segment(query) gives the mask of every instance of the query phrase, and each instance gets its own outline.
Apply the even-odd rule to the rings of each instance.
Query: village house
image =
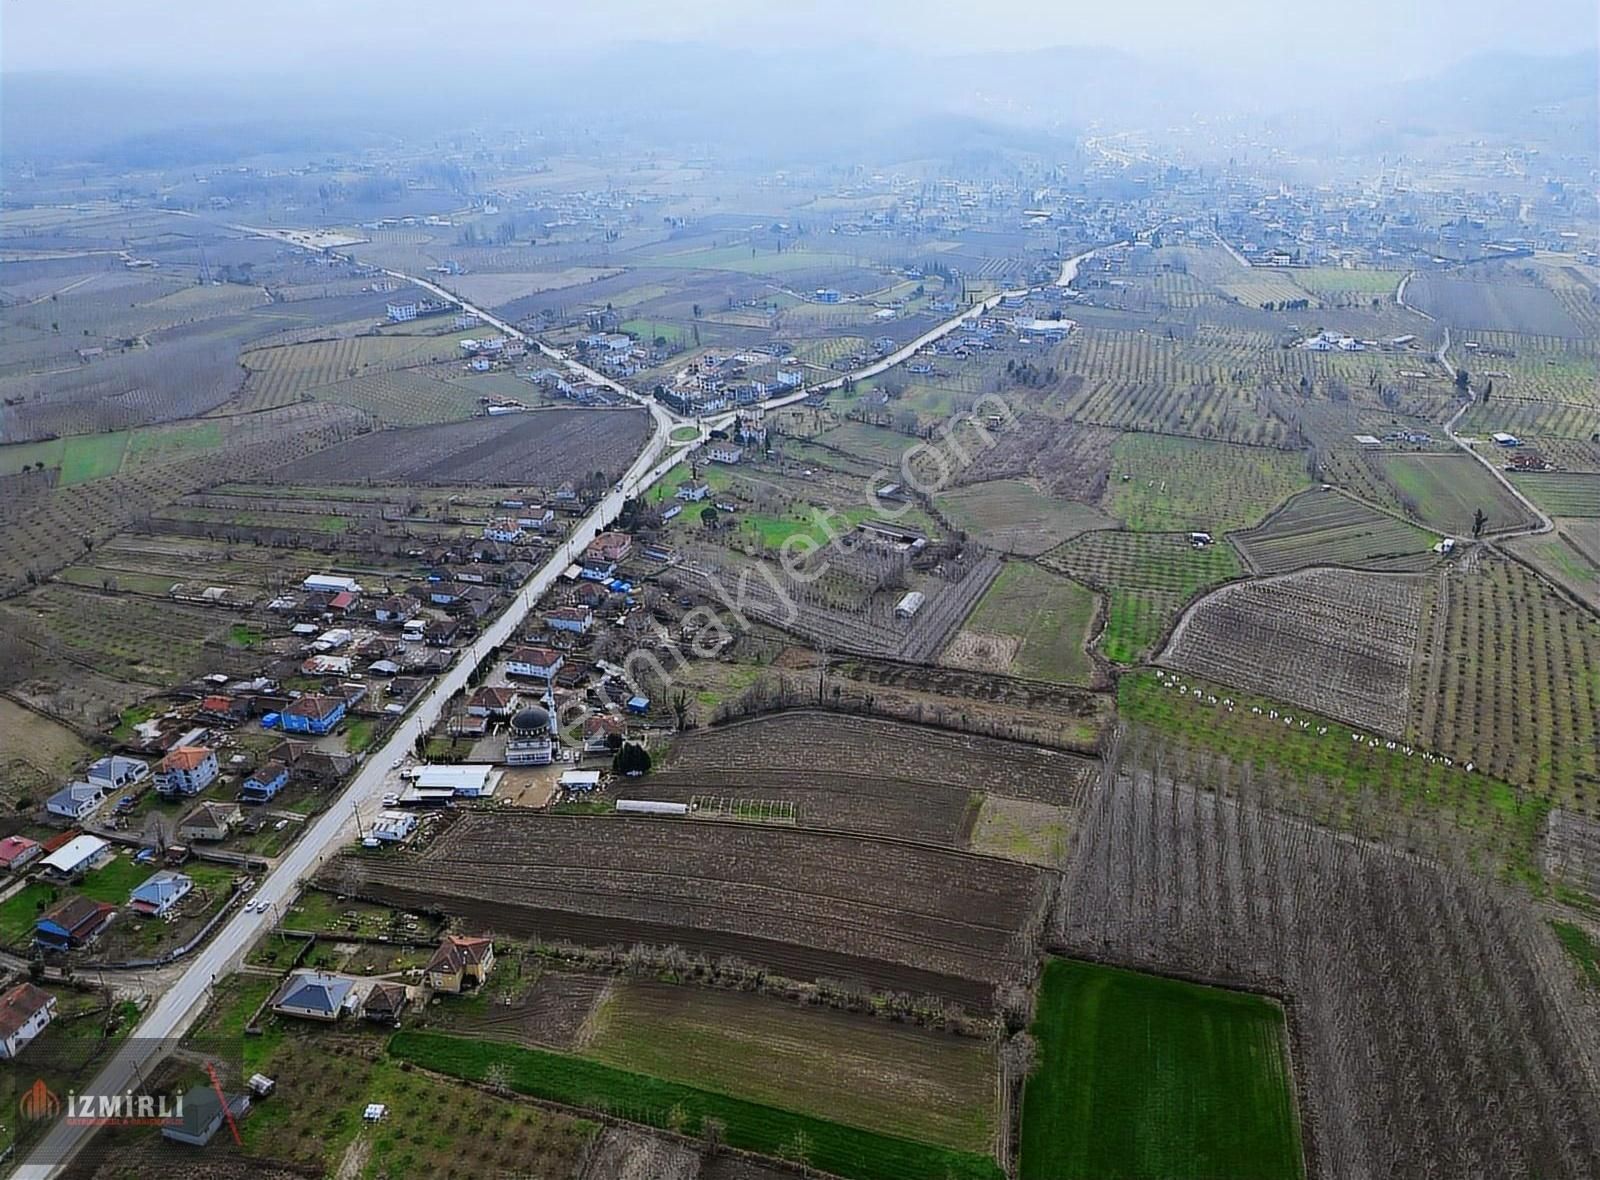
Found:
[[[414,616],[420,605],[416,599],[406,595],[392,595],[380,601],[374,609],[374,618],[378,623],[403,624]]]
[[[46,810],[49,815],[76,822],[82,821],[102,803],[107,792],[103,786],[87,782],[73,782],[50,796],[46,803]]]
[[[169,1140],[196,1147],[206,1147],[229,1118],[236,1123],[247,1115],[252,1104],[248,1094],[219,1097],[213,1084],[203,1083],[193,1087],[182,1096],[182,1120],[164,1124],[160,1135]]]
[[[425,968],[424,977],[429,987],[436,992],[459,994],[469,986],[479,986],[486,982],[493,967],[494,955],[493,943],[489,938],[447,935]]]
[[[193,880],[185,874],[169,870],[163,870],[156,873],[131,891],[129,905],[132,910],[147,917],[165,917],[193,888]]]
[[[400,811],[389,810],[380,812],[375,821],[367,830],[367,834],[370,838],[389,843],[400,843],[407,839],[416,829],[418,818],[414,813]]]
[[[56,997],[29,982],[21,982],[0,996],[0,1060],[14,1060],[21,1051],[49,1025],[57,1005]]]
[[[607,565],[614,565],[626,559],[632,548],[632,539],[627,533],[613,531],[599,533],[584,550],[584,564]]]
[[[546,612],[544,618],[547,625],[556,630],[584,634],[589,631],[593,623],[593,612],[588,607],[578,606],[567,606],[555,608]]]
[[[737,464],[742,460],[743,450],[740,446],[725,442],[712,443],[707,449],[707,457],[713,462],[727,464]]]
[[[240,799],[242,803],[255,805],[269,803],[289,784],[289,769],[281,763],[269,761],[256,769],[246,778],[241,788]]]
[[[197,712],[198,718],[217,725],[234,726],[248,718],[249,710],[247,702],[223,695],[208,695],[202,699]]]
[[[219,765],[215,750],[201,746],[179,746],[167,754],[159,764],[155,777],[155,787],[162,796],[192,796],[206,789],[219,774]]]
[[[115,907],[107,903],[96,902],[81,895],[70,895],[43,912],[36,921],[34,941],[41,949],[58,952],[81,948],[91,942],[111,920],[115,913]]]
[[[702,481],[686,481],[678,485],[675,494],[676,498],[688,502],[698,502],[707,498],[711,492],[710,486]]]
[[[363,1006],[364,1018],[379,1024],[398,1025],[401,1015],[412,999],[412,989],[400,983],[379,980],[369,991]]]
[[[621,744],[626,728],[624,723],[621,719],[604,714],[591,714],[585,721],[583,727],[583,752],[593,754],[608,754]]]
[[[467,702],[467,711],[470,716],[494,719],[505,719],[515,710],[519,697],[517,690],[509,686],[483,686],[476,690]]]
[[[238,804],[208,801],[199,804],[181,819],[177,828],[177,838],[183,842],[214,842],[224,840],[242,820],[242,811]]]
[[[280,723],[286,732],[323,735],[335,728],[346,714],[346,703],[343,699],[318,693],[307,693],[293,701],[282,711]]]
[[[483,530],[483,539],[509,544],[522,542],[526,537],[526,532],[516,519],[508,517],[491,521]]]
[[[0,870],[16,872],[26,867],[45,853],[43,846],[36,841],[20,835],[13,835],[0,839]]]
[[[149,763],[141,759],[119,755],[113,755],[98,759],[89,766],[85,776],[88,781],[102,786],[108,791],[120,790],[143,781],[150,775]]]
[[[39,863],[46,878],[63,882],[75,880],[108,862],[114,854],[111,846],[107,841],[92,835],[80,834],[47,855]]]
[[[563,665],[564,659],[561,653],[549,648],[532,646],[520,646],[511,650],[506,663],[506,675],[513,677],[530,678],[551,681]]]
[[[284,1015],[332,1023],[356,1008],[357,1000],[353,989],[355,980],[336,974],[312,970],[299,970],[290,975],[271,1003],[272,1010]]]

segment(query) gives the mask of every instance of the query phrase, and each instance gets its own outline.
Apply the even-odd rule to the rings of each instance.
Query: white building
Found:
[[[305,578],[302,583],[302,590],[309,592],[340,592],[361,593],[362,587],[354,578],[315,574]]]
[[[925,600],[923,593],[919,591],[909,591],[899,600],[894,609],[895,617],[901,619],[910,619],[920,610]]]
[[[410,803],[443,802],[454,797],[474,798],[493,796],[504,774],[490,764],[462,764],[458,765],[427,765],[415,767],[405,773],[412,783],[401,797],[403,802]]]
[[[12,1060],[49,1025],[57,1004],[56,997],[29,982],[22,982],[0,996],[0,1059]]]
[[[384,811],[379,813],[376,821],[368,831],[368,836],[382,841],[396,843],[402,842],[410,836],[417,826],[417,817],[411,813],[396,811]]]
[[[98,837],[81,834],[39,862],[42,869],[47,875],[64,880],[69,880],[98,867],[111,857],[112,851],[108,842]]]

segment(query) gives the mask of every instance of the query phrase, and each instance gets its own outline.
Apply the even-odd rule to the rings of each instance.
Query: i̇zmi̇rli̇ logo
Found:
[[[68,1124],[109,1126],[168,1125],[181,1124],[183,1120],[183,1097],[181,1093],[165,1094],[137,1094],[130,1092],[111,1094],[80,1093],[68,1091],[65,1107],[66,1120]],[[27,1121],[44,1121],[62,1112],[62,1100],[39,1078],[19,1099],[19,1112]]]

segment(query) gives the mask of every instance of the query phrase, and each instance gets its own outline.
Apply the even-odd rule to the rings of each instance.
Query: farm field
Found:
[[[281,467],[271,474],[277,482],[314,484],[342,481],[418,484],[535,484],[554,487],[564,481],[578,482],[598,471],[606,473],[606,482],[613,481],[642,446],[648,432],[648,416],[642,411],[548,410],[427,428],[395,429],[370,434]]]
[[[1304,1175],[1293,1082],[1285,1055],[1286,1028],[1282,1009],[1264,997],[1055,958],[1046,963],[1032,1031],[1039,1045],[1040,1065],[1024,1086],[1019,1175],[1026,1180],[1093,1180],[1113,1176],[1201,1180],[1222,1176],[1248,1176],[1258,1180],[1296,1180]]]
[[[771,998],[680,985],[629,980],[610,989],[592,1020],[592,1034],[580,1054],[605,1064],[856,1127],[980,1154],[989,1151],[995,1127],[995,1063],[993,1047],[981,1040],[944,1034],[864,1016],[821,1009],[800,1009]]]
[[[1552,289],[1514,277],[1498,268],[1484,267],[1450,273],[1418,273],[1406,287],[1406,302],[1457,328],[1561,337],[1582,336],[1582,331]]]
[[[1303,457],[1297,453],[1159,436],[1124,435],[1113,448],[1112,469],[1103,507],[1132,530],[1152,532],[1198,530],[1217,534],[1254,524],[1308,482]]]
[[[1523,527],[1534,523],[1522,506],[1500,482],[1469,455],[1389,455],[1384,457],[1384,478],[1390,483],[1406,512],[1427,528],[1455,536],[1471,536],[1474,513],[1481,508],[1488,517],[1483,533],[1487,535]]]
[[[89,748],[75,732],[6,698],[0,698],[0,801],[14,804],[22,794],[40,800],[54,790],[90,753]]]
[[[1298,705],[1391,735],[1404,733],[1412,699],[1411,674],[1423,607],[1423,580],[1399,576],[1324,570],[1229,585],[1200,600],[1179,623],[1159,659],[1165,665]]]
[[[1082,818],[1049,944],[1061,954],[1096,954],[1127,967],[1264,988],[1286,996],[1293,1011],[1293,1074],[1314,1175],[1349,1175],[1512,1174],[1519,1160],[1537,1160],[1542,1176],[1580,1180],[1600,1155],[1600,1104],[1582,1060],[1599,1041],[1572,971],[1543,969],[1562,955],[1540,912],[1512,894],[1486,891],[1477,875],[1267,810],[1284,786],[1281,767],[1266,775],[1238,762],[1185,758],[1155,742],[1127,745],[1117,778],[1094,791]],[[1259,1175],[1267,1159],[1225,1167],[1222,1176]],[[1413,1069],[1426,1060],[1433,1082],[1424,1092],[1413,1088]],[[1131,1054],[1141,1046],[1135,1034],[1114,1047]],[[1069,1030],[1089,1036],[1101,1026],[1091,1021]],[[1029,1131],[1025,1108],[1023,1161],[1026,1175]],[[1413,840],[1433,829],[1412,819]],[[1479,1071],[1490,1052],[1503,1068]],[[1228,1097],[1219,1108],[1231,1116],[1238,1105]],[[1402,758],[1413,778],[1422,769]],[[1222,726],[1215,709],[1200,709]]]
[[[1034,557],[1084,532],[1113,525],[1114,521],[1091,506],[1053,497],[1031,483],[1020,480],[1000,480],[967,485],[938,496],[936,502],[939,511],[956,527],[984,545],[1004,552]]]
[[[1099,605],[1094,592],[1027,562],[1009,562],[942,653],[941,662],[958,667],[1001,672],[1065,684],[1091,684],[1096,678],[1095,665],[1085,650]]]
[[[1547,578],[1588,604],[1593,609],[1600,610],[1600,552],[1600,546],[1594,546],[1592,552],[1581,547],[1582,525],[1594,521],[1554,518],[1555,532],[1518,538],[1507,544],[1509,549],[1531,563]]]
[[[1545,474],[1518,474],[1512,476],[1513,484],[1549,515],[1561,517],[1600,517],[1600,473],[1557,472]]]
[[[972,851],[1045,866],[1058,866],[1066,855],[1071,809],[1031,800],[1011,798],[990,794],[984,796],[968,844]]]
[[[1418,740],[1554,802],[1565,802],[1600,770],[1600,623],[1544,585],[1538,577],[1515,562],[1489,557],[1439,580],[1436,600],[1422,649],[1430,654],[1413,707],[1412,724]]]
[[[1283,573],[1312,565],[1336,565],[1377,571],[1410,572],[1427,569],[1439,561],[1432,549],[1437,537],[1414,525],[1381,512],[1334,490],[1316,488],[1300,493],[1258,527],[1230,534],[1230,538],[1252,569],[1261,574]]]
[[[354,876],[362,893],[403,908],[430,907],[522,937],[566,938],[588,944],[671,944],[709,955],[735,955],[795,978],[836,977],[859,979],[871,987],[931,993],[980,1009],[990,1006],[993,987],[1018,967],[1016,934],[1038,903],[1040,882],[1033,869],[928,847],[888,843],[847,833],[770,825],[507,813],[500,816],[467,815],[419,855],[344,860],[336,871]]]
[[[1184,535],[1102,531],[1088,533],[1043,556],[1039,563],[1107,595],[1107,618],[1100,642],[1101,651],[1111,661],[1127,664],[1136,662],[1159,638],[1184,604],[1199,591],[1238,576],[1242,571],[1237,552],[1226,541],[1196,549]]]
[[[719,1119],[728,1145],[781,1158],[801,1157],[807,1164],[853,1180],[916,1180],[935,1175],[961,1180],[998,1180],[1002,1174],[992,1158],[883,1135],[575,1057],[533,1049],[484,1043],[405,1029],[389,1041],[390,1054],[449,1075],[482,1081],[492,1066],[504,1072],[511,1090],[573,1106],[620,1111],[633,1120],[698,1135],[706,1118]]]

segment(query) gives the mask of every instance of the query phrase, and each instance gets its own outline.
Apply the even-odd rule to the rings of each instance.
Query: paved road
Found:
[[[616,487],[577,524],[565,544],[522,586],[513,602],[416,704],[380,749],[372,752],[335,802],[318,816],[248,897],[269,904],[263,912],[236,912],[192,958],[173,984],[148,1011],[131,1041],[125,1043],[95,1080],[94,1093],[120,1093],[137,1086],[173,1042],[184,1035],[203,1010],[213,984],[237,966],[247,948],[272,925],[299,893],[301,883],[375,818],[395,765],[412,753],[417,738],[432,729],[448,700],[464,686],[483,655],[513,635],[533,606],[571,562],[574,553],[617,517],[625,500],[651,486],[675,466],[686,445],[670,445],[670,430],[684,423],[659,403],[645,398],[553,350],[547,350],[513,326],[431,282],[391,271],[385,272],[457,302],[500,331],[526,341],[578,373],[649,407],[656,425],[653,437]],[[879,374],[998,304],[1005,292],[970,308],[893,353],[856,372],[763,404],[767,409],[792,404],[815,392]],[[52,1176],[92,1138],[93,1128],[57,1124],[12,1174],[25,1180]],[[229,226],[305,248],[284,231]],[[1089,251],[1065,261],[1060,281],[1068,283]],[[730,414],[697,425],[702,441],[717,422],[732,420]]]
[[[1475,400],[1465,400],[1445,424],[1444,430],[1452,442],[1484,466],[1510,493],[1538,523],[1534,526],[1494,533],[1482,540],[1498,542],[1522,536],[1542,534],[1553,530],[1555,522],[1510,480],[1502,468],[1456,433],[1455,426],[1474,404]],[[1449,329],[1445,327],[1443,340],[1434,358],[1453,379],[1455,371],[1447,356],[1450,343]]]

